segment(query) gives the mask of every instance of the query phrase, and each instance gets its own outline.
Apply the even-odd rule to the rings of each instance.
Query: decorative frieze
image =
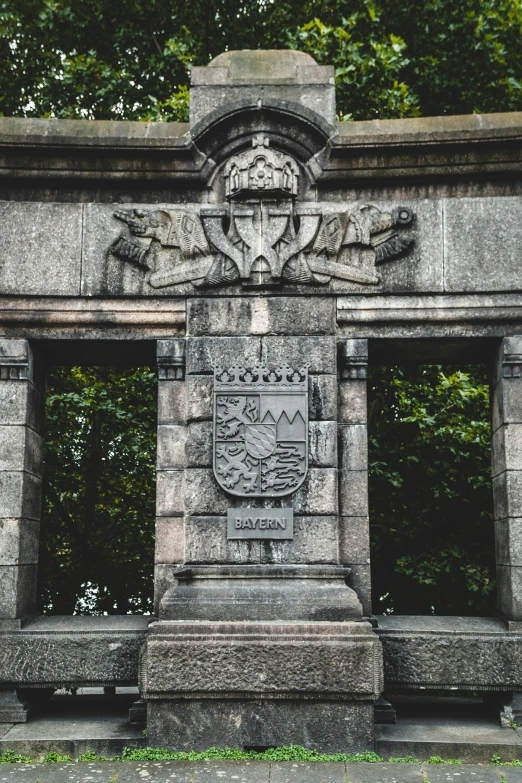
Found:
[[[183,380],[185,376],[185,338],[175,338],[166,340],[157,340],[157,354],[158,380]]]

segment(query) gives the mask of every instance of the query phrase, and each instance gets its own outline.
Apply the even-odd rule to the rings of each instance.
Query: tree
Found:
[[[156,422],[156,375],[150,368],[117,369],[104,367],[74,368],[54,368],[50,374],[46,406],[46,430],[44,468],[44,504],[41,530],[39,568],[41,608],[55,614],[82,614],[144,612],[151,610],[154,552]]]

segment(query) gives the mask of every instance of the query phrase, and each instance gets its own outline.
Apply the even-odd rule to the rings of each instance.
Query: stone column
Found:
[[[157,475],[156,508],[155,587],[155,610],[157,614],[159,602],[166,589],[172,582],[172,564],[184,563],[185,493],[186,395],[185,386],[185,338],[174,338],[157,341],[158,387]]]
[[[36,373],[32,348],[25,339],[0,339],[0,625],[20,626],[24,617],[35,612],[39,531],[40,526],[43,449],[42,429],[43,423],[43,380],[40,373]]]
[[[522,621],[522,335],[506,337],[502,340],[497,354],[492,389],[492,464],[498,598],[499,611],[509,621]]]
[[[368,344],[365,339],[345,339],[340,342],[338,437],[339,435],[339,493],[340,515],[340,561],[351,568],[350,583],[357,593],[366,616],[371,615],[371,591],[368,486],[367,382]]]

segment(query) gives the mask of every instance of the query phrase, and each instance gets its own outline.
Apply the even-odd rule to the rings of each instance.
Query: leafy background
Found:
[[[339,119],[359,120],[522,110],[522,0],[335,0],[320,2],[252,0],[118,0],[0,0],[0,114],[11,116],[164,121],[188,120],[190,69],[231,48],[293,48],[308,52],[320,63],[335,65]],[[485,369],[431,367],[373,368],[370,386],[370,432],[372,551],[375,611],[487,614],[494,610],[494,581],[489,454],[488,391]],[[40,573],[43,610],[57,613],[148,611],[150,607],[154,521],[155,383],[150,369],[64,368],[53,370],[50,380],[45,465],[45,496]]]

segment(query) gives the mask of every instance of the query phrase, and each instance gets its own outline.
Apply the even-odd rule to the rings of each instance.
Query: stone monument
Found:
[[[256,748],[295,743],[328,751],[362,751],[374,748],[374,706],[385,688],[495,692],[514,716],[522,687],[522,589],[520,449],[522,336],[521,219],[522,115],[336,123],[334,71],[301,52],[228,52],[192,72],[190,123],[124,123],[0,118],[0,683],[0,721],[26,721],[32,689],[139,684],[147,715],[147,744],[188,750],[223,745]],[[369,533],[366,382],[368,362],[490,361],[493,380],[493,477],[500,615],[495,618],[372,617]],[[44,423],[45,366],[49,364],[158,363],[157,501],[154,617],[36,618],[35,606]]]

